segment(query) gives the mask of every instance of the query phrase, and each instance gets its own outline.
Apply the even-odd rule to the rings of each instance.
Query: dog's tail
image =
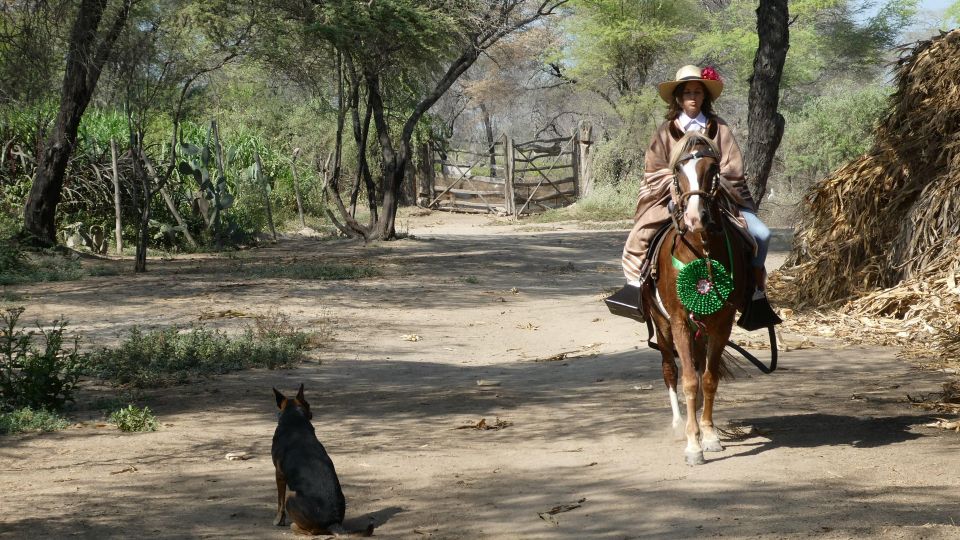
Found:
[[[367,527],[361,530],[346,530],[341,524],[337,524],[330,527],[329,530],[334,536],[344,536],[365,537],[369,537],[373,536],[374,524],[370,522]]]

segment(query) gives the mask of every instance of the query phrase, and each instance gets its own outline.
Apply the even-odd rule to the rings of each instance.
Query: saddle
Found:
[[[656,260],[667,233],[673,224],[668,222],[660,227],[651,241],[641,268],[641,278],[638,285],[628,283],[604,300],[610,312],[615,315],[622,316],[645,323],[648,317],[647,306],[643,306],[642,293],[643,287],[647,285],[655,285],[657,279],[656,266],[650,262]],[[763,290],[756,289],[751,273],[746,273],[750,280],[748,287],[755,290],[743,306],[739,306],[741,315],[736,324],[747,331],[752,331],[770,327],[783,322],[773,310]],[[751,251],[755,253],[756,243],[752,236],[740,226],[739,222],[729,215],[728,219],[732,229],[742,235]]]

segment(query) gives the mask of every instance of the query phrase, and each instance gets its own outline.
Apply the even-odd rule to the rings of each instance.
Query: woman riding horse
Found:
[[[723,353],[738,309],[747,304],[747,247],[739,235],[730,230],[727,220],[736,221],[751,234],[757,247],[750,262],[753,283],[762,296],[765,279],[764,262],[771,232],[756,216],[754,202],[745,183],[741,151],[727,123],[713,112],[712,105],[724,88],[714,69],[687,65],[678,70],[675,80],[659,84],[660,97],[670,105],[664,122],[656,132],[646,153],[644,182],[637,205],[636,221],[624,248],[622,263],[626,278],[639,288],[653,266],[658,279],[655,286],[643,286],[641,296],[656,327],[664,377],[673,411],[673,427],[678,430],[683,422],[676,390],[678,375],[674,354],[680,356],[686,405],[686,462],[692,465],[703,463],[703,451],[722,451],[712,418],[714,400],[723,366]],[[714,303],[710,310],[697,310],[685,304],[677,288],[682,269],[698,259],[706,272],[693,282],[687,277],[688,297]],[[651,241],[658,230],[672,219],[674,226],[666,235],[655,261],[645,259]],[[698,396],[703,398],[701,422],[696,418]]]

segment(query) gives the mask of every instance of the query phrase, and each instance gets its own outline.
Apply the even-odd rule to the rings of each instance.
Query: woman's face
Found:
[[[684,83],[681,95],[681,107],[684,113],[691,118],[695,118],[700,112],[704,99],[705,91],[705,87],[702,83],[695,81]]]

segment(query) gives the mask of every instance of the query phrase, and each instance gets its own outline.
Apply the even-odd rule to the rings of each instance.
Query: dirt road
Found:
[[[728,433],[725,450],[694,469],[683,464],[683,444],[669,433],[670,410],[656,352],[644,348],[640,324],[608,315],[600,298],[622,282],[618,260],[625,232],[497,225],[487,218],[434,213],[409,220],[414,239],[366,247],[305,237],[211,263],[198,256],[150,262],[150,272],[15,288],[27,298],[27,319],[50,320],[63,314],[90,344],[106,344],[131,325],[189,324],[206,314],[226,311],[254,315],[279,309],[305,330],[332,320],[337,339],[296,370],[257,370],[144,394],[144,399],[164,424],[157,433],[122,434],[81,410],[75,414],[86,422],[59,433],[0,436],[0,538],[288,538],[291,531],[271,526],[276,499],[269,450],[276,417],[271,385],[291,392],[302,381],[315,412],[315,424],[341,475],[352,525],[375,520],[380,538],[681,538],[704,536],[780,538],[805,537],[960,538],[959,435],[923,427],[933,416],[907,404],[906,397],[938,391],[944,375],[917,369],[890,350],[846,347],[835,343],[781,353],[779,372],[767,377],[752,370],[720,386],[716,416]],[[281,262],[340,259],[377,264],[385,277],[339,282],[238,277],[222,270],[239,259]],[[483,420],[508,424],[500,430],[457,429]],[[223,328],[239,328],[246,319],[212,319]],[[248,452],[249,461],[227,461],[227,452]]]

